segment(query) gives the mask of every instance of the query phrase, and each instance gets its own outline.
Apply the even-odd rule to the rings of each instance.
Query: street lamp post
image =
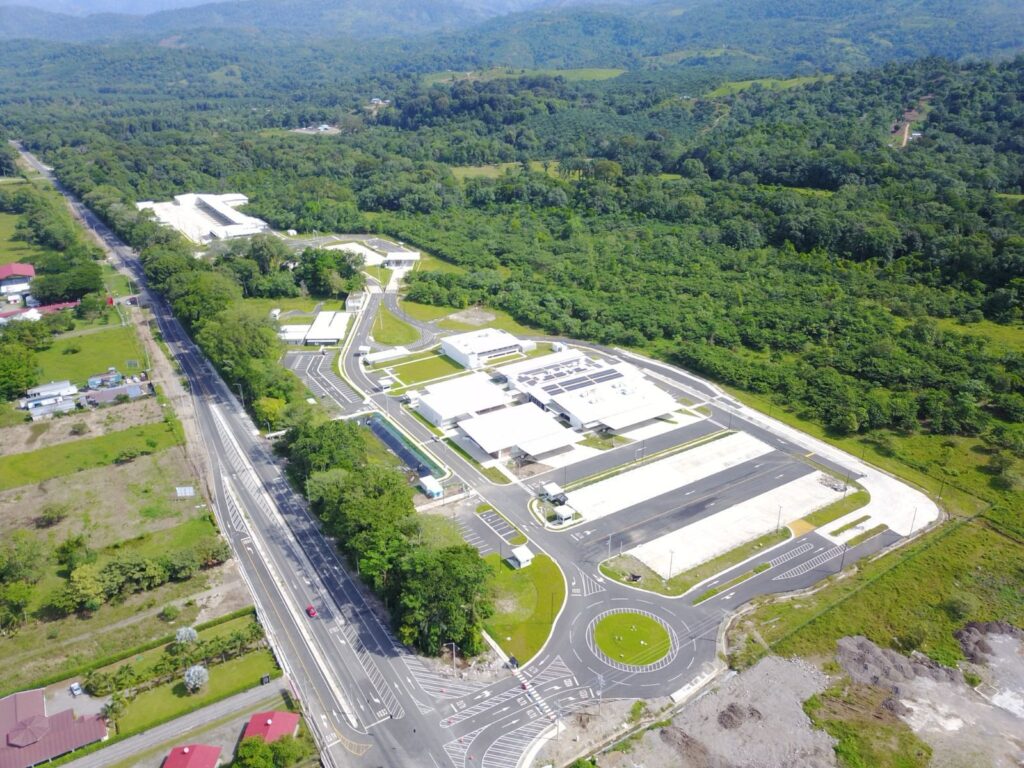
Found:
[[[459,646],[453,642],[442,643],[442,647],[451,647],[452,661],[452,668],[453,678],[456,677],[456,650]]]
[[[670,550],[670,558],[668,574],[668,578],[671,579],[673,575],[674,550]]]
[[[840,573],[843,569],[845,561],[845,557],[848,547],[848,546],[844,541],[839,571]]]
[[[778,512],[777,521],[776,534],[780,530],[781,526],[781,519],[782,505],[778,505]]]

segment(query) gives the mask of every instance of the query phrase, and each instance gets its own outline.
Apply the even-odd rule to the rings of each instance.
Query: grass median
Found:
[[[409,344],[418,340],[420,336],[417,330],[390,312],[385,306],[381,305],[377,316],[374,320],[371,331],[373,338],[377,343],[392,346],[399,346]]]

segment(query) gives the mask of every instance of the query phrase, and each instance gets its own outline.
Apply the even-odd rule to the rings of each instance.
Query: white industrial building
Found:
[[[503,330],[488,328],[454,335],[443,338],[441,342],[442,352],[465,368],[475,369],[486,365],[490,360],[518,352],[523,352],[535,349],[537,344],[528,340],[522,340]]]
[[[361,311],[365,305],[366,301],[367,295],[364,291],[353,291],[346,296],[345,303],[345,311],[351,313]]]
[[[457,425],[487,453],[496,458],[511,456],[528,456],[534,458],[562,450],[582,440],[584,436],[560,424],[555,416],[532,403],[528,403],[498,410],[460,421]]]
[[[135,204],[138,210],[152,210],[156,220],[177,230],[190,240],[197,243],[207,243],[214,240],[251,236],[269,231],[269,226],[263,220],[240,213],[236,208],[248,203],[248,199],[244,194],[234,193],[221,195],[189,193],[175,196],[173,201],[165,202],[144,201]]]
[[[384,261],[384,255],[358,242],[348,242],[326,246],[326,250],[340,250],[360,258],[364,266],[380,266]]]
[[[367,247],[380,254],[382,258],[381,265],[387,268],[406,268],[413,267],[421,258],[420,252],[409,248],[400,243],[396,243],[380,238],[369,238],[364,242]]]
[[[503,407],[511,401],[512,395],[506,390],[494,384],[486,373],[474,373],[430,385],[421,391],[416,409],[421,415],[437,427],[443,428],[465,419]]]
[[[578,430],[602,429],[620,431],[672,413],[679,407],[674,398],[647,379],[638,368],[623,362],[609,363],[604,360],[587,356],[583,351],[570,349],[532,360],[522,361],[496,369],[499,375],[505,377],[511,390],[527,397],[531,402],[565,417],[572,427]]]
[[[304,325],[282,325],[278,332],[278,337],[286,343],[300,345],[337,345],[345,336],[351,315],[344,312],[325,311],[318,313],[312,324]]]

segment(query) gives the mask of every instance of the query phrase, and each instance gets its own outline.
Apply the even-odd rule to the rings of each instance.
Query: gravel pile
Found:
[[[915,653],[909,658],[889,649],[882,649],[863,636],[842,637],[837,644],[837,660],[856,682],[887,688],[898,697],[908,683],[919,678],[927,678],[940,683],[963,683],[963,677],[959,670],[946,667],[921,654]]]

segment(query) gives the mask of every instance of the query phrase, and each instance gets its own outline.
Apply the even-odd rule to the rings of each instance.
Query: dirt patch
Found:
[[[0,492],[0,537],[21,528],[33,528],[43,508],[49,505],[62,507],[66,513],[64,520],[38,533],[60,542],[71,533],[88,532],[92,547],[99,547],[148,532],[172,527],[201,512],[196,506],[203,503],[200,497],[178,501],[174,487],[197,484],[181,447],[173,447],[154,455],[141,457],[128,464],[103,467]]]
[[[241,575],[236,561],[231,559],[211,573],[210,588],[192,598],[201,607],[195,623],[202,623],[251,605],[254,601]]]
[[[803,701],[825,689],[828,677],[807,662],[767,657],[752,668],[730,678],[680,711],[667,726],[648,731],[625,752],[610,752],[599,757],[601,768],[630,768],[637,764],[649,768],[750,768],[765,766],[790,766],[804,768],[824,768],[836,765],[832,738],[814,727],[802,708]]]
[[[981,648],[992,650],[992,658],[1002,659],[1000,685],[990,685],[992,697],[988,698],[966,684],[961,670],[944,667],[918,654],[907,657],[887,649],[882,649],[862,637],[843,638],[838,643],[837,659],[855,681],[885,689],[897,700],[887,706],[911,727],[917,736],[933,748],[931,766],[938,768],[972,765],[1011,768],[1024,762],[1024,713],[1015,716],[1012,707],[1001,707],[993,698],[1001,692],[1007,703],[1022,692],[1011,690],[1024,684],[1024,661],[1020,661],[1021,638],[1001,635],[1008,643],[976,636],[969,631],[960,642],[967,642],[979,658],[991,658]]]
[[[31,451],[72,440],[97,437],[110,433],[162,420],[162,410],[155,399],[150,397],[133,402],[101,408],[75,411],[67,415],[42,421],[16,425],[0,430],[0,456]]]
[[[480,307],[471,307],[464,310],[451,314],[447,318],[467,325],[482,326],[494,321],[496,316]]]

